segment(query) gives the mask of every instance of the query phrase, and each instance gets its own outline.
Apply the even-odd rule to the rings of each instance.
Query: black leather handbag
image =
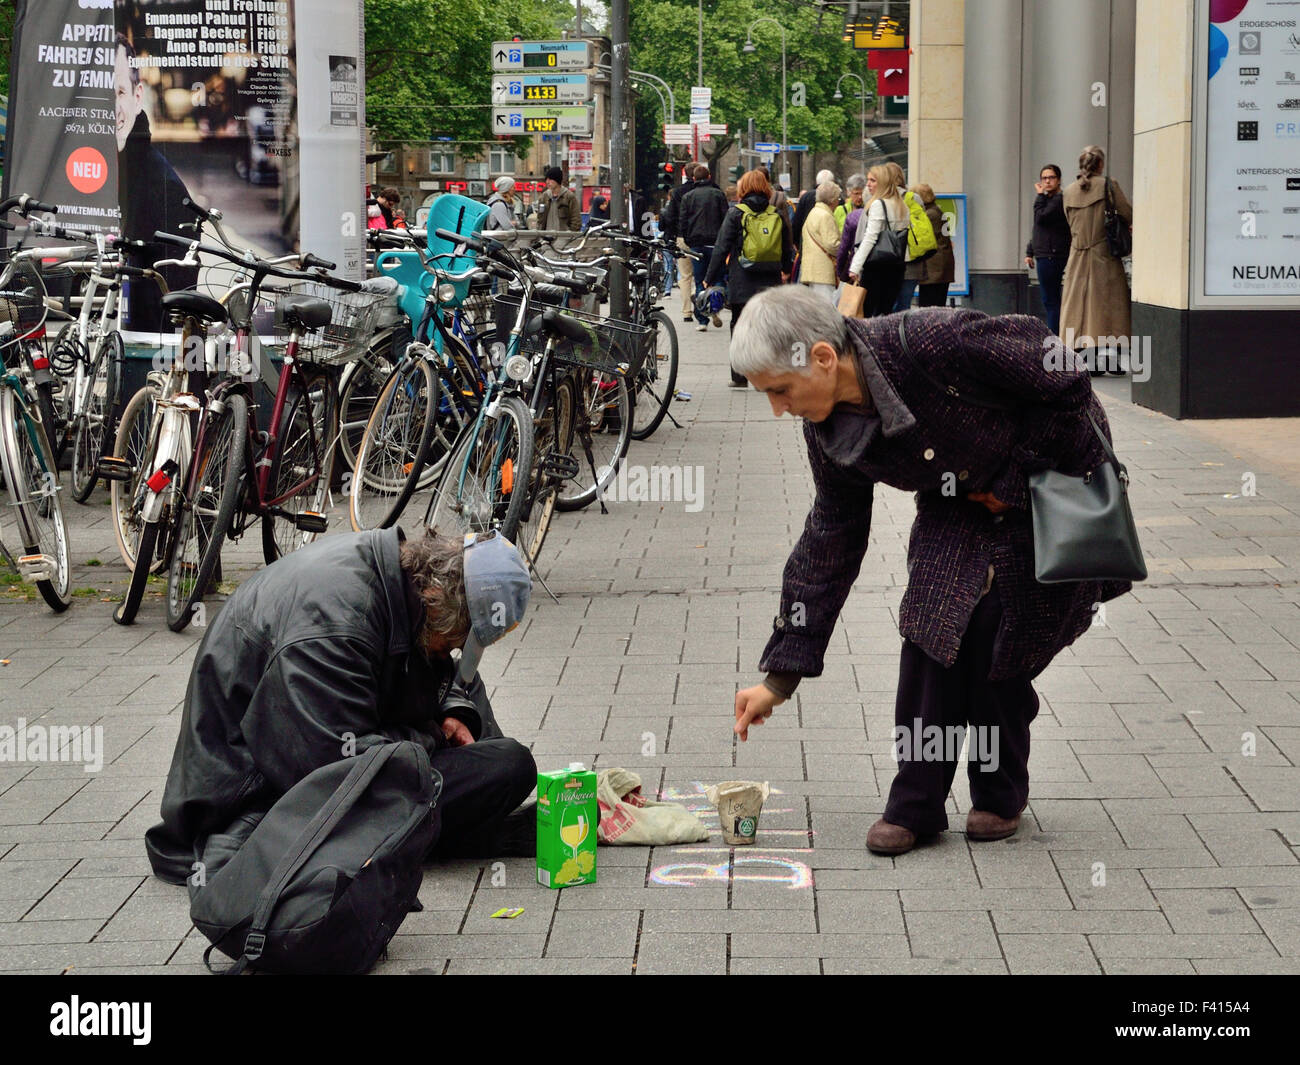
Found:
[[[908,230],[899,231],[894,229],[889,219],[888,208],[884,205],[884,201],[880,201],[885,215],[885,221],[876,241],[863,264],[867,266],[879,266],[903,264],[906,260]]]
[[[1110,178],[1105,178],[1105,202],[1104,225],[1105,235],[1108,248],[1114,258],[1123,259],[1132,253],[1132,234],[1130,225],[1119,215],[1112,196]]]
[[[1088,417],[1107,455],[1106,461],[1079,477],[1050,469],[1028,475],[1033,532],[1036,581],[1046,584],[1086,580],[1145,580],[1148,576],[1128,498],[1128,473],[1089,411]]]
[[[1071,475],[1048,469],[1028,475],[1036,580],[1044,584],[1083,581],[1117,580],[1142,581],[1148,576],[1128,498],[1128,474],[1090,412],[1085,412],[1107,455],[1105,462],[1082,475]],[[906,339],[906,313],[900,316],[898,331],[902,351],[933,385],[951,396],[975,406],[1013,412],[1017,407],[981,390],[939,382],[920,361],[913,359]]]

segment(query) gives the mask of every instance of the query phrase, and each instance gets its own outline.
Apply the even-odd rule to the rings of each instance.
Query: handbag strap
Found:
[[[355,804],[370,783],[396,751],[397,744],[385,744],[368,750],[358,757],[343,781],[299,835],[280,861],[259,897],[245,941],[243,956],[230,968],[224,971],[224,975],[237,975],[260,957],[265,943],[265,931],[283,889],[329,833]]]
[[[952,384],[943,384],[929,370],[922,361],[913,357],[908,344],[906,334],[906,321],[913,312],[908,311],[899,316],[898,334],[903,353],[933,386],[951,397],[975,406],[1009,412],[1017,410],[1019,405],[993,399],[994,393],[968,386],[963,390]],[[1085,409],[1085,413],[1104,450],[1108,460],[1115,468],[1121,481],[1127,486],[1128,478],[1126,466],[1120,461],[1090,410]]]

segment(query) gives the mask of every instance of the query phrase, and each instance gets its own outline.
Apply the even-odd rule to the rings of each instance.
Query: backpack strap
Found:
[[[223,975],[239,975],[261,956],[265,943],[265,932],[281,893],[300,868],[363,794],[370,783],[396,751],[397,744],[385,744],[371,748],[357,757],[347,776],[287,850],[258,899],[249,931],[246,936],[243,954]],[[214,947],[210,946],[204,955],[204,961],[212,972],[208,957]]]

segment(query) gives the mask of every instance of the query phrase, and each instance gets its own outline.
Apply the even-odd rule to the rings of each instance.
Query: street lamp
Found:
[[[836,89],[832,99],[838,102],[844,98],[839,86],[845,77],[850,77],[855,79],[859,82],[861,90],[860,98],[861,102],[860,131],[863,171],[865,175],[867,154],[865,131],[865,107],[867,96],[864,78],[852,72],[843,73],[837,82]]]
[[[783,25],[773,17],[761,17],[750,24],[747,30],[747,40],[741,51],[745,54],[752,54],[756,52],[756,48],[752,40],[752,32],[755,26],[765,22],[772,23],[780,30],[782,45],[782,147],[781,155],[783,171],[788,169],[787,93],[786,86],[787,69],[786,56],[786,34]]]

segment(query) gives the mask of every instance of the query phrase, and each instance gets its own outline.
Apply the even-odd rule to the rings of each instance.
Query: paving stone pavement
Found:
[[[703,493],[692,501],[624,503],[555,518],[541,571],[559,602],[536,589],[526,624],[486,655],[483,672],[504,728],[530,746],[543,769],[578,760],[640,772],[647,792],[685,803],[714,827],[710,842],[686,847],[600,849],[598,885],[553,892],[535,885],[532,860],[456,861],[427,868],[420,912],[409,916],[376,973],[592,972],[823,973],[1297,973],[1300,958],[1300,489],[1256,462],[1247,467],[1200,432],[1129,403],[1127,381],[1100,379],[1151,568],[1150,581],[1116,602],[1037,681],[1044,703],[1033,728],[1032,799],[1019,835],[995,844],[969,844],[961,830],[969,798],[960,773],[948,806],[954,828],[933,844],[892,860],[867,853],[863,841],[893,778],[890,735],[900,639],[895,628],[914,502],[905,493],[879,488],[868,555],[826,657],[826,669],[743,745],[731,738],[733,691],[756,680],[755,666],[775,611],[782,567],[807,513],[811,486],[797,424],[773,419],[763,396],[726,387],[726,332],[683,327],[681,387],[694,395],[650,441],[633,444],[630,462],[701,469]],[[130,629],[112,624],[110,600],[127,582],[111,533],[106,492],[84,507],[69,503],[77,601],[59,618],[18,588],[0,586],[0,724],[103,726],[103,771],[70,762],[0,762],[0,972],[199,973],[205,940],[189,927],[186,892],[151,878],[141,839],[157,815],[199,627],[179,636],[166,631],[159,588]],[[734,777],[768,779],[773,787],[754,848],[723,847],[702,786]],[[226,578],[236,582],[261,564],[257,531],[226,554]],[[489,919],[502,905],[526,909],[515,921]],[[1300,420],[1268,432],[1300,440]]]

